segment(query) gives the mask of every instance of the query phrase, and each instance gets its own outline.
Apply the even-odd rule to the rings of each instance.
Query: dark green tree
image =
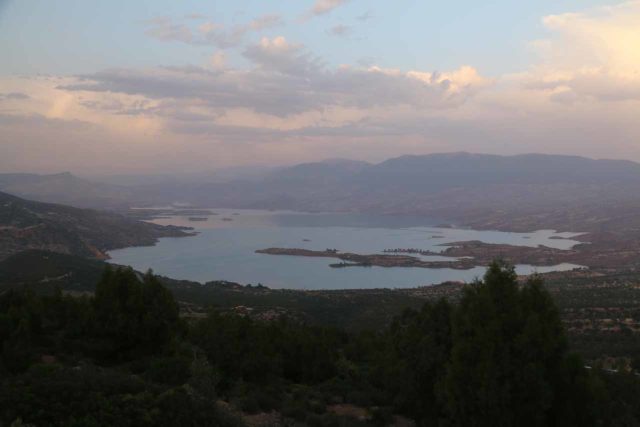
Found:
[[[420,311],[406,310],[394,320],[384,339],[386,349],[383,353],[383,358],[378,360],[373,379],[379,386],[388,389],[394,405],[397,411],[409,414],[423,425],[436,425],[444,415],[440,392],[451,350],[451,326],[452,306],[445,300],[441,300],[434,304],[426,303]]]
[[[179,313],[178,306],[170,292],[162,286],[156,277],[150,271],[140,280],[131,268],[117,269],[107,268],[96,288],[94,303],[95,311],[95,325],[96,335],[102,339],[103,351],[109,358],[122,359],[138,355],[153,354],[161,350],[168,344],[179,329]]]
[[[453,321],[453,344],[451,358],[446,380],[446,392],[450,414],[454,424],[464,426],[546,426],[568,421],[564,386],[576,377],[567,374],[567,345],[558,311],[540,279],[535,276],[519,286],[514,268],[501,262],[493,262],[482,280],[466,287]],[[579,375],[583,369],[580,365],[574,374]]]
[[[38,298],[30,290],[10,290],[0,298],[0,343],[2,354],[2,366],[9,371],[21,371],[27,368],[32,361],[39,336],[42,330],[42,306]]]

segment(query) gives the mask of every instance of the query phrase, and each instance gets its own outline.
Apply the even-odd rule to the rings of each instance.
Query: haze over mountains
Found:
[[[119,179],[119,185],[102,183],[79,178],[70,174],[42,175],[16,174],[0,175],[0,190],[36,200],[102,208],[118,208],[126,206],[146,206],[186,203],[194,206],[299,210],[308,211],[354,211],[363,212],[421,214],[441,218],[480,218],[485,215],[502,211],[529,213],[580,207],[591,209],[613,203],[626,205],[640,203],[640,164],[623,160],[595,160],[582,157],[534,154],[507,156],[461,153],[410,155],[393,158],[378,164],[339,159],[303,164],[252,174],[248,170],[244,178],[212,179],[206,177],[185,179],[167,177],[157,180]]]
[[[0,174],[0,191],[38,201],[65,204],[81,207],[112,207],[125,206],[135,197],[133,191],[126,187],[86,180],[66,172],[57,174],[43,175],[22,173],[8,174]]]

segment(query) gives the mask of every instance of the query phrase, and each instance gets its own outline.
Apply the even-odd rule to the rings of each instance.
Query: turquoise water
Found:
[[[333,248],[346,252],[367,253],[378,253],[387,248],[412,248],[440,251],[442,243],[470,240],[526,246],[543,245],[567,250],[578,242],[570,240],[577,233],[556,233],[550,230],[541,230],[530,233],[513,233],[437,227],[444,222],[426,218],[403,216],[383,216],[352,214],[309,214],[303,213],[213,209],[219,215],[210,215],[207,221],[189,221],[186,216],[177,215],[152,221],[159,224],[187,225],[195,228],[199,235],[185,238],[162,238],[156,246],[128,248],[109,252],[113,263],[129,265],[139,270],[153,269],[156,273],[178,279],[186,279],[204,283],[211,280],[225,280],[246,284],[261,284],[275,288],[310,289],[401,288],[434,284],[449,280],[470,281],[484,273],[483,267],[466,270],[409,268],[358,267],[337,269],[328,267],[335,259],[256,254],[254,250],[272,247],[301,248],[317,250]],[[566,264],[550,267],[516,266],[519,274],[571,269],[579,266]],[[436,259],[444,257],[425,257],[425,259]],[[554,235],[565,239],[553,239]]]

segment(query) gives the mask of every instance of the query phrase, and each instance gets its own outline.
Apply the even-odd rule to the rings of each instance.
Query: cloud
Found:
[[[552,37],[545,40],[537,40],[532,44],[540,56],[541,62],[526,74],[523,80],[525,87],[531,90],[545,91],[555,100],[576,102],[594,100],[611,102],[616,101],[640,100],[640,25],[640,1],[632,1],[613,6],[595,8],[581,13],[568,13],[544,17],[542,22],[552,33]]]
[[[591,99],[610,102],[640,100],[640,78],[613,75],[609,70],[598,68],[576,71],[569,76],[535,76],[524,82],[524,87],[533,90],[547,91],[552,99],[564,102],[568,100],[575,102],[582,100],[587,101]]]
[[[284,21],[282,17],[278,15],[274,14],[268,14],[262,16],[255,19],[249,23],[249,27],[252,30],[257,31],[265,29],[277,27],[283,25]]]
[[[331,35],[335,36],[344,37],[350,35],[353,29],[349,26],[338,24],[329,29],[328,32]]]
[[[224,51],[218,51],[212,55],[210,59],[210,63],[211,67],[215,70],[221,70],[225,68],[226,64],[226,55]]]
[[[146,30],[146,34],[161,41],[177,41],[189,44],[193,42],[194,36],[190,28],[182,24],[174,24],[171,19],[166,17],[159,17],[148,21],[149,28]]]
[[[369,10],[362,14],[357,16],[356,19],[362,22],[368,21],[374,17],[373,13]]]
[[[50,118],[43,115],[38,114],[16,115],[0,114],[0,128],[9,125],[15,125],[35,127],[45,130],[64,130],[68,131],[85,130],[93,126],[91,123],[80,121],[82,120],[66,120],[54,118]]]
[[[257,157],[266,162],[295,162],[319,157],[342,156],[378,160],[399,154],[462,150],[513,154],[522,152],[577,153],[597,157],[622,157],[640,160],[640,124],[639,43],[640,1],[614,6],[542,18],[549,37],[530,43],[537,56],[521,72],[488,78],[471,65],[438,71],[375,66],[376,58],[366,58],[352,65],[333,66],[301,44],[282,36],[266,37],[249,44],[240,36],[242,66],[237,66],[219,46],[203,66],[106,69],[85,75],[49,78],[0,79],[2,105],[0,123],[1,165],[10,168],[29,164],[26,158],[43,167],[64,163],[69,170],[74,160],[89,168],[128,168],[145,167],[170,170],[248,163]],[[229,44],[237,29],[276,24],[275,18],[228,28],[205,20],[184,27],[161,19],[167,30],[157,34],[168,39],[182,38],[193,44]],[[219,39],[205,39],[209,34],[225,35]]]
[[[197,13],[191,13],[193,14],[188,14],[184,16],[185,19],[198,20],[208,19],[207,18],[205,15]]]
[[[248,27],[240,26],[233,27],[228,30],[225,29],[224,25],[215,23],[208,21],[198,27],[197,32],[198,37],[192,42],[189,44],[202,45],[208,45],[215,46],[221,49],[226,49],[240,45],[242,43]]]
[[[369,57],[363,57],[358,59],[356,62],[359,66],[367,68],[374,66],[376,62],[376,58],[368,56]]]
[[[196,26],[183,23],[176,23],[170,17],[159,17],[146,21],[147,29],[145,33],[154,38],[166,42],[179,42],[192,45],[215,46],[221,49],[226,49],[238,46],[243,43],[246,35],[250,32],[259,31],[283,25],[284,21],[280,15],[268,14],[256,18],[247,23],[228,27],[208,20]],[[195,20],[202,20],[207,18],[201,15],[188,15],[187,19]]]
[[[317,74],[322,66],[321,61],[305,51],[303,46],[299,44],[291,44],[282,35],[271,39],[263,37],[258,44],[252,45],[247,47],[244,52],[244,56],[260,67],[265,70],[275,71],[289,75],[310,76]]]
[[[335,9],[347,3],[350,0],[316,0],[314,4],[302,17],[303,20],[309,19],[315,17],[327,14],[331,12]]]
[[[61,86],[64,91],[125,94],[159,101],[165,115],[171,115],[169,107],[180,103],[179,111],[183,112],[190,106],[215,120],[233,110],[242,110],[262,120],[299,116],[310,113],[328,111],[338,108],[362,111],[379,107],[410,106],[421,110],[454,108],[490,84],[490,80],[481,76],[471,66],[444,73],[413,71],[405,72],[394,69],[348,67],[328,68],[320,58],[309,53],[303,45],[292,43],[282,36],[272,38],[262,38],[259,43],[248,46],[242,54],[254,65],[248,70],[228,68],[209,70],[200,67],[158,68],[143,70],[116,69],[80,76],[74,83]]]
[[[345,4],[349,0],[316,0],[316,1],[310,12],[315,15],[320,15],[325,14],[330,12],[336,8]]]
[[[0,100],[23,100],[31,98],[26,94],[19,92],[12,92],[8,93],[0,93]]]

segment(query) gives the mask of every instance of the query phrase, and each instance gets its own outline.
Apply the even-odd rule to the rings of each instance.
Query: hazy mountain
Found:
[[[86,180],[75,176],[68,172],[64,173],[46,175],[28,174],[0,174],[0,191],[39,201],[67,204],[79,207],[120,207],[128,205],[135,197],[131,189],[120,186]]]
[[[465,207],[469,209],[483,205],[493,205],[497,208],[509,205],[517,206],[566,202],[580,198],[584,203],[605,198],[626,199],[640,196],[636,190],[640,184],[640,164],[617,160],[596,160],[571,156],[558,156],[534,154],[513,156],[500,156],[463,153],[423,155],[394,158],[368,168],[355,176],[345,186],[352,189],[358,202],[374,203],[386,209],[406,210],[400,203],[404,202],[410,210]]]
[[[131,204],[136,205],[165,205],[173,203],[185,203],[198,206],[239,207],[270,207],[283,208],[290,205],[294,206],[300,197],[326,198],[352,176],[371,165],[365,162],[342,159],[330,159],[324,161],[274,168],[268,170],[258,169],[252,172],[248,169],[235,169],[234,174],[238,173],[242,178],[232,179],[220,179],[223,174],[202,175],[198,181],[193,175],[190,179],[178,178],[164,182],[140,184],[127,187],[134,195]]]
[[[608,203],[626,203],[640,201],[640,164],[622,160],[595,160],[582,157],[534,154],[507,156],[461,153],[401,156],[376,164],[343,159],[332,159],[261,171],[261,178],[245,173],[243,178],[220,182],[202,177],[198,180],[172,179],[142,182],[127,187],[84,180],[68,174],[40,176],[24,175],[0,175],[0,188],[12,193],[49,201],[58,201],[81,206],[161,205],[179,202],[200,206],[246,208],[290,209],[317,211],[352,211],[423,214],[454,219],[500,210],[526,212],[550,208],[604,205]]]
[[[344,158],[329,158],[318,162],[329,165],[339,166],[345,169],[351,169],[355,171],[361,170],[368,166],[371,166],[372,164],[368,162],[350,159]]]
[[[272,186],[275,191],[316,191],[328,187],[333,188],[350,179],[356,174],[366,169],[370,164],[363,162],[359,162],[343,160],[332,160],[328,161],[301,164],[281,169],[270,174],[263,179],[262,184],[268,186]]]
[[[223,168],[217,168],[211,171],[195,172],[186,172],[171,174],[164,173],[160,174],[122,174],[100,175],[92,175],[86,176],[89,180],[118,186],[131,187],[140,187],[164,185],[206,183],[221,183],[236,180],[258,180],[281,168],[275,167],[258,165],[243,166]]]
[[[629,161],[609,160],[595,160],[571,156],[538,155],[500,156],[462,153],[404,156],[374,164],[343,162],[323,162],[300,164],[273,172],[259,182],[235,181],[223,184],[192,186],[189,191],[182,191],[181,196],[193,203],[217,206],[343,211],[372,211],[394,213],[459,214],[480,209],[537,207],[570,203],[590,203],[608,200],[624,201],[640,199],[640,165]]]
[[[105,258],[108,250],[122,247],[154,244],[159,237],[172,236],[184,236],[188,234],[176,227],[165,227],[130,219],[114,213],[32,201],[23,199],[0,192],[0,259],[17,252],[29,249],[38,249],[96,258]]]
[[[472,187],[500,184],[558,184],[563,183],[586,184],[600,184],[606,182],[620,182],[629,181],[640,182],[640,164],[621,160],[595,160],[581,157],[533,154],[510,156],[503,156],[465,153],[451,153],[420,156],[404,156],[388,160],[364,170],[359,179],[370,184],[389,186],[401,186],[405,188],[416,188],[426,192],[461,186]]]

